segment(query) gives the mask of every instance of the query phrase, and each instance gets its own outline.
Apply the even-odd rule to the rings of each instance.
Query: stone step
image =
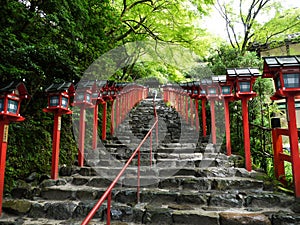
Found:
[[[173,175],[203,177],[210,178],[217,177],[225,178],[236,177],[241,177],[257,179],[263,179],[266,175],[263,173],[253,170],[250,172],[243,168],[229,167],[192,167],[165,167],[165,165],[156,164],[151,167],[147,166],[141,166],[140,171],[141,175],[144,176],[169,177]],[[86,177],[97,176],[113,178],[121,171],[123,165],[120,164],[114,167],[101,166],[97,167],[60,167],[60,176],[67,177],[72,175],[71,179],[76,176],[82,176]],[[136,175],[137,171],[137,167],[133,166],[129,166],[123,175],[123,176],[130,175]]]
[[[188,193],[179,195],[175,192],[165,191],[170,195],[164,198],[144,193],[141,194],[141,198],[147,198],[152,200],[149,204],[142,203],[136,204],[132,202],[132,206],[120,203],[123,201],[135,201],[134,197],[136,193],[129,191],[121,193],[119,192],[113,197],[120,200],[118,202],[112,201],[111,217],[113,221],[116,220],[123,222],[114,222],[119,225],[122,224],[134,225],[135,223],[140,224],[214,224],[218,225],[239,224],[288,224],[299,224],[300,220],[300,216],[285,205],[293,203],[283,199],[278,205],[273,205],[277,203],[267,198],[266,201],[269,201],[269,207],[262,208],[261,205],[250,206],[245,204],[243,208],[238,209],[232,204],[236,204],[233,199],[229,195],[230,207],[226,204],[222,205],[223,200],[214,205],[214,202],[210,196],[199,196],[198,200],[201,204],[191,204],[189,200],[195,199],[195,195]],[[96,203],[96,201],[77,201],[71,200],[67,202],[55,200],[48,201],[40,200],[36,201],[28,200],[4,200],[4,214],[0,219],[0,224],[80,224],[84,218]],[[93,220],[90,224],[103,224],[98,220],[105,220],[106,216],[106,203],[104,203],[97,212]],[[208,206],[203,205],[202,201],[207,202]],[[169,202],[173,197],[175,201]],[[12,206],[17,204],[18,208]],[[20,217],[26,213],[27,216]]]

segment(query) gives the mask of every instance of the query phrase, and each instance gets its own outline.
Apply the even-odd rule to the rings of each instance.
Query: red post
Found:
[[[230,120],[229,103],[229,99],[225,97],[224,100],[224,109],[225,125],[226,140],[226,144],[227,154],[229,157],[231,154],[231,145],[230,128]]]
[[[248,111],[248,99],[247,97],[243,97],[241,98],[242,106],[242,112],[243,124],[244,142],[245,160],[245,166],[248,171],[251,171],[252,169],[251,155],[250,148],[250,134],[249,130]]]
[[[115,104],[113,103],[116,101],[112,101],[111,112],[111,123],[110,132],[112,136],[114,133],[114,119],[115,121],[114,116],[115,111],[114,108]]]
[[[282,137],[278,132],[278,128],[274,128],[273,130],[272,128],[272,138],[274,157],[274,170],[275,176],[280,182],[285,183],[286,183],[285,176],[284,159],[283,161],[280,157],[281,153],[283,153],[282,144]]]
[[[79,130],[79,145],[78,160],[78,164],[81,168],[84,164],[84,153],[85,135],[85,115],[86,111],[83,105],[80,109],[80,113]]]
[[[186,123],[188,123],[189,118],[188,117],[188,113],[189,115],[188,110],[189,105],[188,102],[188,97],[185,96],[185,109]]]
[[[199,132],[199,114],[198,116],[199,112],[198,109],[199,111],[199,106],[198,101],[199,100],[195,99],[195,119],[196,131]]]
[[[106,140],[106,122],[107,118],[106,120],[107,116],[107,103],[105,102],[101,105],[103,106],[102,117],[102,140]]]
[[[213,100],[210,101],[211,118],[211,129],[212,143],[215,144],[216,144],[216,132],[215,117],[215,101]]]
[[[4,187],[5,167],[6,165],[6,157],[7,147],[8,135],[9,121],[5,120],[1,121],[0,122],[0,140],[1,144],[0,149],[0,217],[2,213],[2,206]]]
[[[92,148],[95,149],[97,148],[98,130],[98,104],[96,103],[94,107],[94,111],[93,124],[93,135],[92,144]]]
[[[194,116],[193,103],[193,99],[190,98],[190,120],[192,128],[194,125]]]
[[[61,122],[61,115],[59,114],[55,114],[54,117],[54,124],[53,133],[52,152],[52,166],[51,175],[51,179],[56,180],[58,179],[59,167],[59,160],[60,144],[60,140]]]
[[[295,194],[296,197],[300,197],[300,160],[299,156],[298,137],[298,132],[296,120],[296,118],[295,97],[293,96],[288,95],[287,98],[287,108],[288,118],[289,136],[291,153],[292,163],[293,179]]]
[[[119,124],[119,97],[117,96],[116,100],[116,104],[115,109],[116,107],[116,128],[118,128]]]
[[[202,99],[201,103],[202,101],[202,127],[203,137],[206,137],[207,136],[207,132],[206,117],[206,99]]]

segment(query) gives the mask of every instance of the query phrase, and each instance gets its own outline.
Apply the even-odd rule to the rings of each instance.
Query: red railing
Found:
[[[138,146],[126,163],[114,180],[112,182],[105,192],[98,201],[81,224],[82,225],[87,225],[94,216],[98,210],[107,198],[107,225],[111,225],[110,224],[111,217],[110,219],[111,198],[112,190],[119,180],[136,155],[138,155],[138,160],[137,181],[137,202],[139,202],[140,198],[140,149],[150,135],[150,167],[152,164],[152,133],[155,127],[156,131],[156,144],[158,144],[158,118],[154,102],[153,100],[154,113],[155,121],[153,125]]]

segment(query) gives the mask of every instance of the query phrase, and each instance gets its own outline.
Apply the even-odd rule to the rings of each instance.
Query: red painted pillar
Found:
[[[189,105],[188,102],[188,98],[189,97],[185,96],[185,112],[186,122],[187,124],[189,119],[188,116],[188,109]]]
[[[248,111],[248,99],[247,97],[243,97],[241,98],[242,104],[242,112],[243,124],[244,142],[245,160],[245,166],[248,171],[251,171],[252,169],[251,155],[250,148],[250,134],[249,130]]]
[[[95,149],[97,148],[98,130],[98,104],[96,103],[94,107],[94,111],[93,124],[93,133],[92,144],[92,148]]]
[[[103,106],[102,117],[102,140],[106,140],[106,124],[107,122],[106,123],[107,118],[106,120],[107,116],[107,103],[105,102],[101,105]]]
[[[230,156],[231,154],[231,145],[230,128],[230,120],[229,103],[229,99],[225,97],[224,100],[224,109],[225,125],[226,142],[227,155]]]
[[[194,115],[193,104],[193,100],[194,99],[190,98],[190,121],[192,128],[194,125]]]
[[[115,108],[116,110],[116,128],[118,128],[119,124],[119,98],[117,95]]]
[[[195,99],[195,119],[196,131],[199,132],[199,106],[198,101],[199,100]]]
[[[78,160],[78,164],[81,168],[84,164],[84,153],[85,135],[85,117],[86,111],[84,106],[81,106],[80,111],[79,131],[79,145]]]
[[[215,101],[213,100],[210,101],[211,118],[211,129],[212,143],[215,144],[216,144],[216,132],[215,117]]]
[[[296,198],[300,197],[300,160],[299,156],[298,137],[298,133],[296,117],[295,99],[294,96],[287,96],[287,107],[288,119],[289,137],[291,153],[292,163],[293,179],[295,194]]]
[[[201,104],[202,102],[202,127],[203,137],[206,137],[207,136],[207,132],[206,117],[206,99],[202,99]]]
[[[61,122],[61,116],[58,112],[57,114],[54,114],[54,124],[53,133],[52,152],[52,166],[51,175],[51,179],[56,180],[58,179],[59,167],[59,160],[60,144],[60,140]]]
[[[277,128],[273,128],[272,131],[272,138],[274,157],[274,170],[275,176],[280,182],[285,183],[286,183],[285,175],[284,160],[283,161],[280,157],[280,154],[283,153],[282,142],[282,137],[279,133],[278,135],[278,130]]]
[[[114,119],[115,121],[114,116],[115,112],[114,108],[115,104],[113,103],[115,102],[113,99],[111,109],[111,125],[110,132],[112,136],[114,133]]]
[[[5,169],[6,163],[6,157],[7,147],[8,135],[9,121],[3,120],[4,121],[0,121],[0,140],[1,144],[0,149],[0,217],[2,213],[2,207],[4,188]]]

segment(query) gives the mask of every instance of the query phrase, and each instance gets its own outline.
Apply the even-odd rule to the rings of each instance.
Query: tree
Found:
[[[243,53],[245,53],[247,49],[250,42],[253,42],[259,39],[262,41],[260,32],[267,32],[264,34],[266,43],[269,39],[278,35],[285,33],[299,25],[298,16],[299,14],[296,13],[292,16],[288,18],[284,24],[276,27],[276,29],[273,29],[272,23],[266,23],[264,27],[264,25],[259,24],[258,19],[260,15],[264,15],[268,17],[273,10],[277,11],[276,12],[276,18],[281,18],[284,14],[281,10],[281,5],[279,1],[271,0],[232,0],[229,2],[227,1],[217,0],[216,8],[225,21],[226,23],[226,29],[229,40],[232,47],[237,49]]]

